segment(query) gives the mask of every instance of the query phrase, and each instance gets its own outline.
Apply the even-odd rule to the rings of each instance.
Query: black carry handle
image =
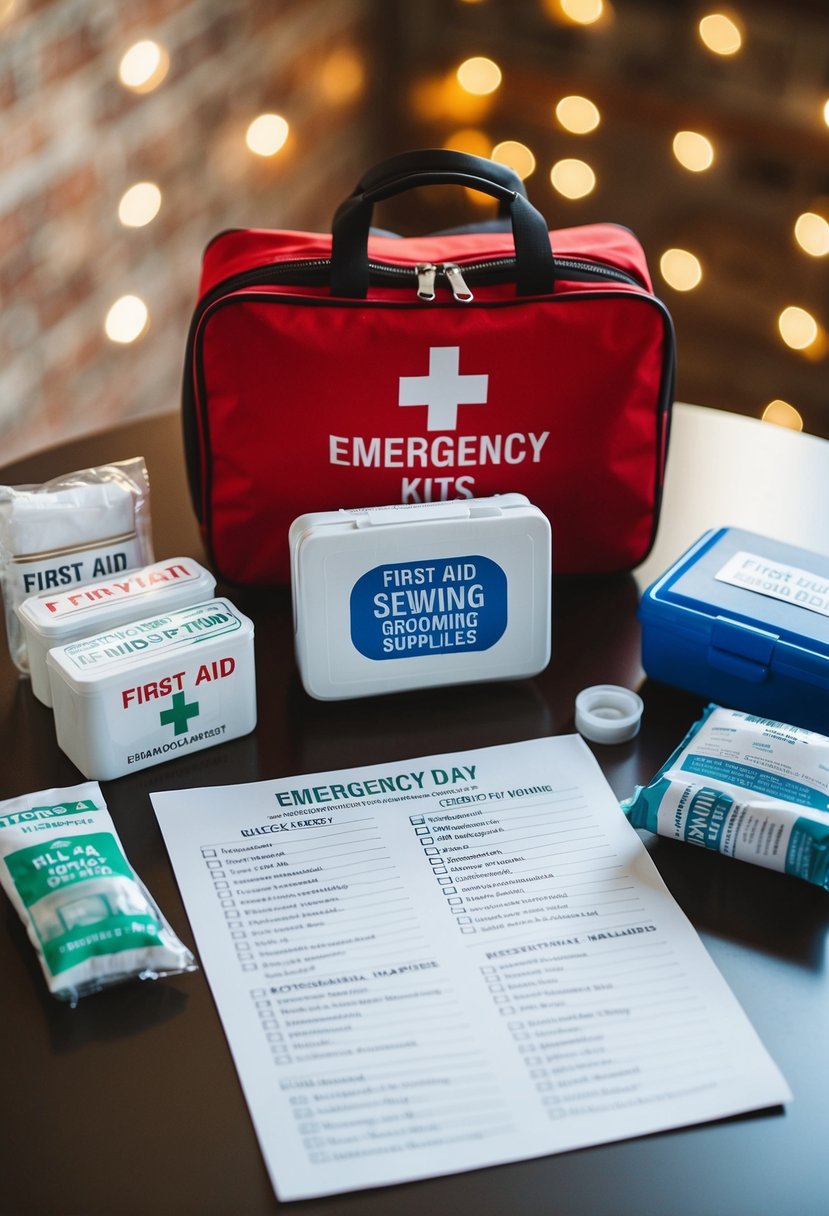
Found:
[[[400,177],[416,173],[438,170],[464,173],[494,181],[512,191],[527,197],[526,187],[517,173],[507,165],[470,154],[450,149],[422,149],[402,153],[381,162],[366,171],[352,192],[352,196],[374,189]],[[499,214],[508,215],[508,206],[502,202],[499,206]]]
[[[516,292],[520,295],[546,294],[552,290],[555,277],[555,266],[545,219],[528,201],[525,194],[504,183],[514,175],[506,167],[478,158],[450,152],[448,160],[443,149],[418,154],[418,168],[400,173],[388,170],[394,161],[384,163],[365,176],[373,181],[375,174],[380,181],[346,198],[336,211],[332,226],[331,294],[351,298],[366,298],[369,284],[367,244],[374,203],[420,186],[451,184],[468,187],[489,194],[505,206],[511,221],[515,246],[516,272]],[[463,168],[458,168],[458,158],[463,158]],[[396,161],[405,160],[408,154]]]

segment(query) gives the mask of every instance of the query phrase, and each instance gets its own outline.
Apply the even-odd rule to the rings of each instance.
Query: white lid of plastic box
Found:
[[[575,723],[577,731],[586,738],[597,743],[614,744],[624,742],[636,736],[640,728],[643,706],[641,698],[634,692],[618,685],[596,685],[583,690],[577,695],[575,703]]]

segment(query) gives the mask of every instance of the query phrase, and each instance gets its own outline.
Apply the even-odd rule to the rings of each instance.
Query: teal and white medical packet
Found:
[[[806,729],[710,704],[650,783],[621,804],[632,825],[802,879],[825,890],[829,889],[829,737]]]
[[[245,785],[151,795],[278,1199],[299,1199],[425,1178],[561,1152],[778,1105],[790,1099],[789,1089],[625,818],[587,745],[575,735]]]

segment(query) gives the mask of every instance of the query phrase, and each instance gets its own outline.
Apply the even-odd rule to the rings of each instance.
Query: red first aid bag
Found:
[[[523,493],[551,519],[555,573],[608,572],[631,568],[644,559],[655,537],[674,384],[674,332],[667,309],[654,295],[641,246],[627,229],[604,223],[550,232],[514,172],[494,162],[443,150],[406,153],[371,169],[335,213],[331,236],[305,232],[234,229],[215,238],[205,252],[199,301],[189,333],[183,392],[185,445],[192,498],[212,564],[223,581],[244,584],[275,584],[289,579],[288,528],[302,512]],[[504,220],[415,239],[375,234],[370,228],[374,203],[413,187],[447,183],[475,188],[498,198]]]

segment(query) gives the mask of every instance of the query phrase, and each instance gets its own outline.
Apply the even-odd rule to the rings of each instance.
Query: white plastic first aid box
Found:
[[[546,516],[518,493],[458,501],[313,513],[298,517],[289,529],[296,654],[305,691],[320,700],[356,697],[441,685],[532,676],[548,665],[551,645],[551,528]]]
[[[253,623],[225,599],[220,598],[138,621],[50,650],[47,657],[58,744],[86,777],[104,781],[250,733],[256,725],[256,706]]]
[[[83,583],[61,591],[50,591],[27,598],[16,610],[25,634],[33,693],[48,707],[52,704],[46,660],[48,650],[104,631],[153,613],[161,614],[212,598],[215,588],[215,580],[212,574],[191,558],[177,557],[121,573],[111,579]]]

